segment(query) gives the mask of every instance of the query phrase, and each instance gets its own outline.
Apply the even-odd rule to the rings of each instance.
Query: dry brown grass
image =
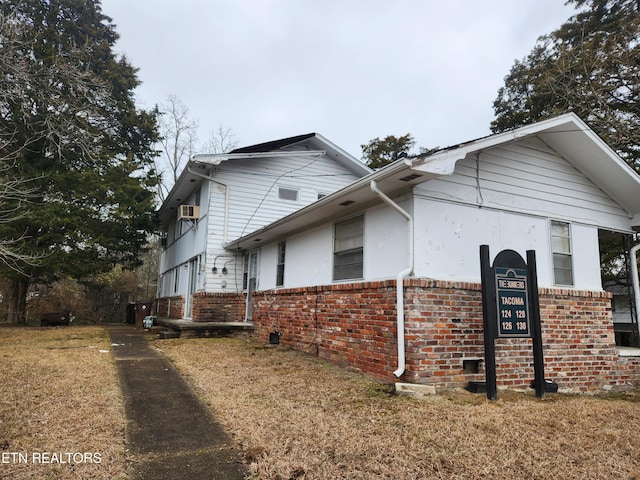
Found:
[[[0,479],[103,479],[126,478],[125,463],[124,411],[110,346],[108,332],[98,327],[76,327],[47,329],[1,327],[0,332],[0,383],[2,390],[0,397],[0,451],[5,455],[0,460]],[[62,460],[69,460],[66,454],[89,453],[88,457],[75,456],[76,463],[50,463],[37,462],[40,452],[62,453]],[[17,457],[7,457],[11,452],[26,455],[27,464]],[[100,455],[100,463],[89,463],[97,460],[96,452]]]
[[[253,479],[366,479],[377,478],[400,479],[624,479],[640,478],[640,406],[637,395],[606,397],[551,395],[541,401],[529,393],[500,393],[500,401],[490,402],[483,396],[460,391],[419,400],[391,395],[386,387],[312,357],[281,349],[263,348],[241,340],[217,339],[160,341],[156,343],[194,385],[227,429],[246,452]]]

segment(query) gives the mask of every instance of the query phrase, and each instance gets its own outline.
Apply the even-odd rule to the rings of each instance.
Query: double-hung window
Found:
[[[570,224],[565,222],[551,221],[551,238],[553,258],[554,278],[555,285],[574,285],[572,262],[571,233]]]
[[[363,278],[363,247],[364,225],[364,215],[334,224],[334,230],[333,279],[338,280]]]

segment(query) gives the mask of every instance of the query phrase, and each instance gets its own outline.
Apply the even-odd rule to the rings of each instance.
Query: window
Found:
[[[284,286],[284,272],[285,262],[286,242],[282,241],[278,243],[278,254],[277,265],[276,286]]]
[[[287,188],[283,187],[279,187],[278,192],[278,198],[283,200],[294,201],[298,201],[298,193],[299,193],[297,189]]]
[[[242,286],[243,290],[246,290],[248,286],[248,280],[249,260],[249,256],[250,255],[246,254],[243,259],[243,277]]]
[[[363,277],[363,241],[364,215],[341,222],[336,223],[334,227],[334,255],[333,276],[334,280],[355,279]]]
[[[571,235],[570,224],[556,221],[551,221],[551,236],[553,257],[554,277],[555,284],[562,285],[573,285],[572,257],[571,244]]]
[[[180,272],[178,267],[177,266],[174,270],[174,293],[177,293],[179,289],[179,282]]]

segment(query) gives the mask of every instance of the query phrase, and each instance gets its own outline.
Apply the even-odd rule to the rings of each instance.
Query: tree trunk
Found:
[[[26,323],[26,297],[29,281],[27,278],[20,278],[16,279],[12,279],[10,283],[11,291],[8,303],[7,312],[7,323],[13,324]]]

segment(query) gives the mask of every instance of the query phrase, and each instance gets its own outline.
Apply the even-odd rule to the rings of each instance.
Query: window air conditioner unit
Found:
[[[191,205],[180,205],[178,211],[178,220],[197,220],[199,217],[199,206]]]

